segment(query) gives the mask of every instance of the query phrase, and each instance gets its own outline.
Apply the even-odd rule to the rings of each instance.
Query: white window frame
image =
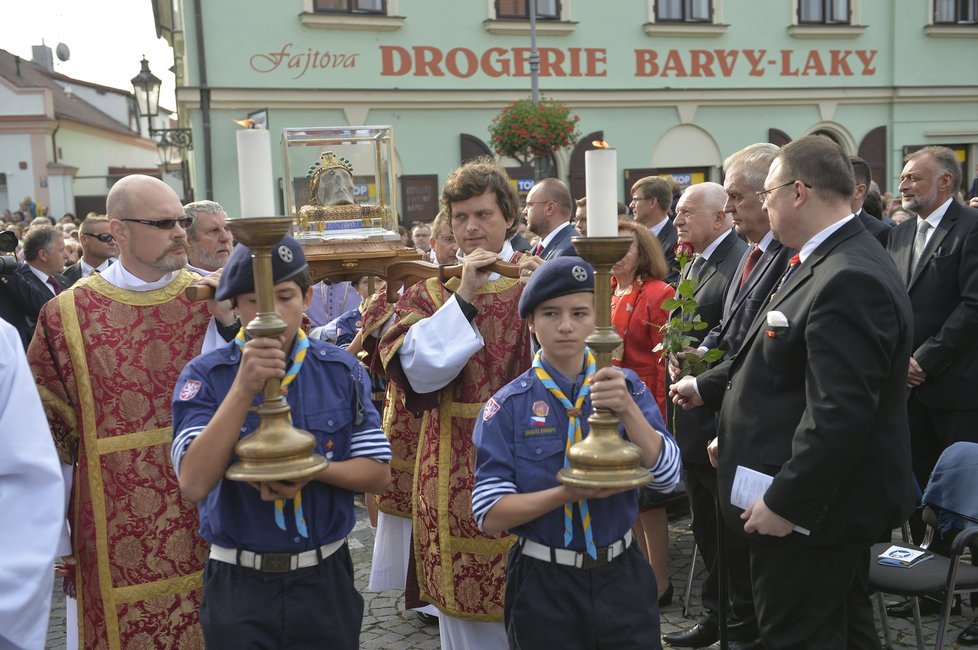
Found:
[[[337,13],[314,11],[314,0],[302,0],[302,11],[300,15],[300,22],[303,26],[316,29],[364,30],[375,31],[392,31],[402,28],[404,21],[404,17],[399,15],[399,0],[386,0],[386,14],[356,13]]]
[[[712,22],[656,22],[656,0],[646,0],[646,21],[643,27],[644,33],[650,36],[683,37],[697,38],[704,37],[718,37],[725,33],[729,26],[723,22],[723,10],[724,0],[712,0]]]
[[[935,24],[934,19],[936,8],[936,0],[928,0],[926,21],[924,29],[924,33],[929,37],[948,38],[974,38],[978,32],[978,24]]]
[[[801,25],[798,19],[801,0],[792,0],[791,7],[790,23],[788,27],[788,34],[794,38],[807,39],[845,39],[856,38],[865,33],[867,26],[861,23],[861,10],[862,0],[849,0],[850,20],[849,24],[835,24],[831,23],[819,24],[806,23]]]
[[[530,21],[510,18],[498,19],[495,0],[486,0],[486,14],[487,18],[483,23],[484,29],[489,33],[504,35],[530,35]],[[560,13],[557,20],[549,19],[535,21],[537,35],[546,36],[564,36],[569,35],[575,31],[577,23],[573,21],[571,7],[573,0],[560,0]]]

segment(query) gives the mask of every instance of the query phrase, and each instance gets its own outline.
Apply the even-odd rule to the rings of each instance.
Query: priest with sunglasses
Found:
[[[69,505],[70,543],[67,533],[62,541],[66,593],[77,597],[77,629],[67,631],[82,648],[137,647],[159,643],[178,648],[203,648],[199,619],[201,575],[208,548],[199,536],[197,508],[182,496],[169,464],[172,389],[184,365],[199,354],[211,316],[206,302],[189,302],[183,290],[200,277],[187,269],[187,220],[179,197],[167,184],[148,176],[134,175],[119,180],[107,194],[108,232],[118,246],[118,261],[82,280],[44,305],[27,355],[70,487]]]

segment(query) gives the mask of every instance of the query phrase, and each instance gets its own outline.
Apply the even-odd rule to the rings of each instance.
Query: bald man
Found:
[[[118,261],[100,273],[84,278],[44,306],[28,354],[56,446],[70,483],[71,541],[63,540],[60,553],[66,556],[66,593],[76,593],[79,648],[130,647],[161,641],[172,647],[203,648],[198,619],[201,580],[207,547],[199,537],[197,507],[182,498],[169,463],[172,391],[182,367],[199,353],[210,316],[206,303],[193,303],[184,298],[184,289],[200,277],[187,270],[187,220],[178,196],[163,181],[136,174],[117,181],[106,198],[110,231],[119,248]]]
[[[732,214],[725,211],[727,196],[722,185],[707,182],[689,186],[680,197],[674,222],[680,243],[690,243],[697,255],[687,267],[684,277],[697,276],[698,282],[693,297],[697,304],[696,314],[707,324],[706,328],[689,332],[693,339],[692,348],[698,347],[706,333],[719,324],[722,316],[723,299],[731,283],[736,280],[739,263],[748,246],[733,230]],[[693,534],[709,572],[700,589],[704,613],[695,626],[685,631],[665,635],[663,640],[675,647],[701,647],[710,645],[718,639],[720,610],[716,536],[717,522],[714,503],[717,487],[716,470],[710,465],[706,447],[716,434],[715,414],[705,409],[689,411],[678,410],[670,403],[669,408],[676,410],[673,419],[675,436],[682,454],[687,492],[693,516]],[[756,633],[748,629],[745,633],[749,638]]]

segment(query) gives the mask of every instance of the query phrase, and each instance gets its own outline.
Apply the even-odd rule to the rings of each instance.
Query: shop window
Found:
[[[818,24],[831,25],[839,25],[850,24],[851,20],[850,4],[849,0],[798,0],[798,23],[806,25]]]
[[[496,19],[530,20],[530,0],[496,0]],[[561,14],[559,0],[536,0],[536,18],[542,20],[560,20]]]
[[[938,25],[974,25],[978,24],[978,0],[934,0],[933,24]]]
[[[655,18],[657,23],[687,23],[691,22],[700,23],[704,22],[708,23],[713,22],[713,0],[657,0],[655,7]]]
[[[313,0],[313,5],[314,11],[320,12],[337,13],[355,13],[378,14],[385,15],[387,11],[386,0]]]

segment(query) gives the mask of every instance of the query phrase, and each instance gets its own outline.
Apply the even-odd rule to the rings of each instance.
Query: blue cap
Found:
[[[594,293],[594,276],[592,267],[580,257],[562,256],[545,262],[534,271],[520,297],[518,308],[520,317],[524,319],[533,312],[538,305],[548,300],[570,294],[584,292]]]
[[[222,276],[215,296],[217,300],[224,300],[255,291],[251,250],[240,242],[233,249],[224,267]],[[293,278],[309,267],[299,242],[290,236],[286,236],[271,249],[273,284],[278,284]]]

